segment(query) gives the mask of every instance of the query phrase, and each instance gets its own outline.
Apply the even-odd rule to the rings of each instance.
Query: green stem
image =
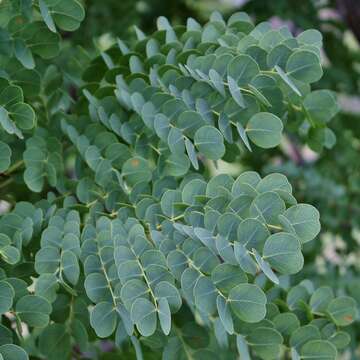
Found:
[[[4,181],[5,182],[0,183],[0,189],[5,187],[14,181],[14,179],[12,178],[10,178]]]
[[[283,228],[279,226],[268,224],[266,224],[268,228],[269,227],[270,229],[279,230],[283,230]]]
[[[8,169],[4,174],[7,176],[9,175],[20,167],[24,164],[24,161],[23,160],[19,160],[10,167]]]
[[[183,214],[179,215],[173,218],[170,218],[170,221],[175,222],[178,220],[183,219],[181,218],[185,218],[183,217],[186,215]]]

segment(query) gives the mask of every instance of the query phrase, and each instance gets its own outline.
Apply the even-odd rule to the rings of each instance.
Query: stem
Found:
[[[8,170],[3,174],[7,176],[9,175],[20,167],[24,164],[24,161],[23,160],[19,160],[10,167],[9,166]]]
[[[107,273],[107,272],[104,261],[103,260],[99,251],[98,255],[105,278],[108,285],[109,290],[111,295],[114,308],[117,312],[117,310],[116,298],[114,292],[112,288],[110,279]]]
[[[72,295],[70,305],[69,316],[65,324],[68,330],[70,334],[71,332],[71,324],[74,318],[74,298]]]
[[[151,148],[159,155],[161,155],[160,151],[154,146],[150,144],[150,148]]]
[[[184,214],[180,214],[182,215],[179,215],[175,217],[170,219],[170,221],[174,222],[183,218],[184,218]]]
[[[279,230],[283,230],[283,228],[279,226],[268,224],[267,225],[270,229]]]
[[[7,186],[8,185],[13,182],[14,179],[12,178],[10,178],[6,180],[0,184],[0,189]]]
[[[266,74],[277,74],[277,72],[272,70],[260,70],[261,73]]]

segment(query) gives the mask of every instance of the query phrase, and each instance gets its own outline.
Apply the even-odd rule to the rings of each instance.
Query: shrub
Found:
[[[320,232],[319,212],[312,205],[297,202],[288,179],[280,172],[261,177],[255,170],[242,168],[236,179],[222,170],[223,162],[238,164],[246,152],[263,161],[290,134],[318,150],[333,147],[335,135],[327,126],[338,110],[334,94],[327,90],[311,90],[311,85],[320,79],[323,72],[320,62],[321,34],[315,30],[307,30],[294,38],[286,27],[274,31],[268,23],[253,24],[246,13],[235,13],[225,22],[218,12],[203,27],[192,18],[185,24],[172,27],[164,17],[158,19],[158,30],[149,36],[136,29],[138,40],[130,45],[121,40],[87,64],[81,79],[72,66],[66,68],[67,78],[61,76],[52,57],[57,56],[61,46],[57,30],[74,31],[85,17],[81,5],[75,0],[56,2],[44,0],[35,8],[25,2],[3,3],[1,51],[5,65],[0,84],[1,172],[0,188],[11,207],[0,219],[0,315],[0,360],[36,358],[45,359],[95,358],[105,345],[98,339],[109,339],[114,353],[139,359],[236,359],[239,353],[242,359],[308,358],[335,359],[339,350],[347,346],[351,338],[342,328],[352,323],[357,316],[357,303],[349,296],[335,296],[332,289],[296,277],[304,265],[304,253]],[[78,95],[68,96],[67,89],[79,88]],[[218,175],[213,175],[212,165],[220,168]],[[76,54],[81,67],[86,61]]]

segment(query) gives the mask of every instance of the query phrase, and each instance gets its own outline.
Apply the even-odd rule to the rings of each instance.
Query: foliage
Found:
[[[164,16],[157,19],[157,30],[148,36],[136,27],[137,40],[131,43],[118,39],[116,44],[92,59],[86,52],[76,53],[72,63],[64,65],[61,58],[74,54],[74,49],[62,42],[59,32],[76,31],[84,17],[83,6],[77,1],[20,1],[2,1],[0,53],[3,70],[0,85],[0,161],[2,198],[12,207],[0,217],[0,360],[37,359],[108,358],[112,355],[140,359],[236,359],[240,355],[243,359],[309,358],[334,359],[351,341],[345,328],[358,318],[357,302],[348,294],[339,294],[328,286],[318,286],[317,275],[307,269],[314,264],[307,254],[317,246],[321,215],[313,205],[297,201],[304,195],[294,191],[286,176],[276,170],[263,177],[250,167],[235,178],[224,172],[213,177],[211,167],[248,159],[261,159],[262,166],[274,167],[268,161],[289,136],[319,151],[334,147],[336,134],[327,126],[339,110],[332,91],[311,87],[323,76],[320,55],[322,36],[318,30],[307,30],[294,37],[286,26],[274,31],[266,21],[254,26],[247,13],[235,13],[226,21],[216,11],[204,26],[190,17],[185,25],[172,26]],[[111,353],[103,354],[104,343],[98,339],[110,339]]]
[[[351,97],[358,93],[359,76],[357,71],[348,70],[357,68],[359,53],[359,46],[351,30],[357,35],[357,29],[351,24],[346,24],[339,15],[335,5],[340,6],[352,3],[347,1],[331,1],[319,2],[305,1],[302,8],[293,3],[280,1],[275,3],[260,1],[249,1],[244,9],[256,15],[258,22],[272,14],[286,20],[291,19],[294,32],[308,26],[317,28],[322,31],[327,71],[317,86],[329,87],[337,91],[341,100],[341,113],[330,126],[337,135],[336,145],[329,151],[323,151],[320,157],[309,160],[299,143],[294,141],[288,152],[276,154],[284,159],[275,165],[266,165],[264,171],[279,171],[288,175],[299,200],[316,204],[321,214],[323,234],[319,243],[305,256],[306,262],[315,264],[307,272],[318,285],[330,285],[340,293],[354,296],[359,303],[360,294],[358,285],[359,267],[356,260],[359,251],[358,228],[359,230],[357,201],[359,190],[357,161],[359,130],[358,126],[359,114],[356,97]],[[358,322],[350,330],[353,338],[351,358],[358,358],[359,330]]]

